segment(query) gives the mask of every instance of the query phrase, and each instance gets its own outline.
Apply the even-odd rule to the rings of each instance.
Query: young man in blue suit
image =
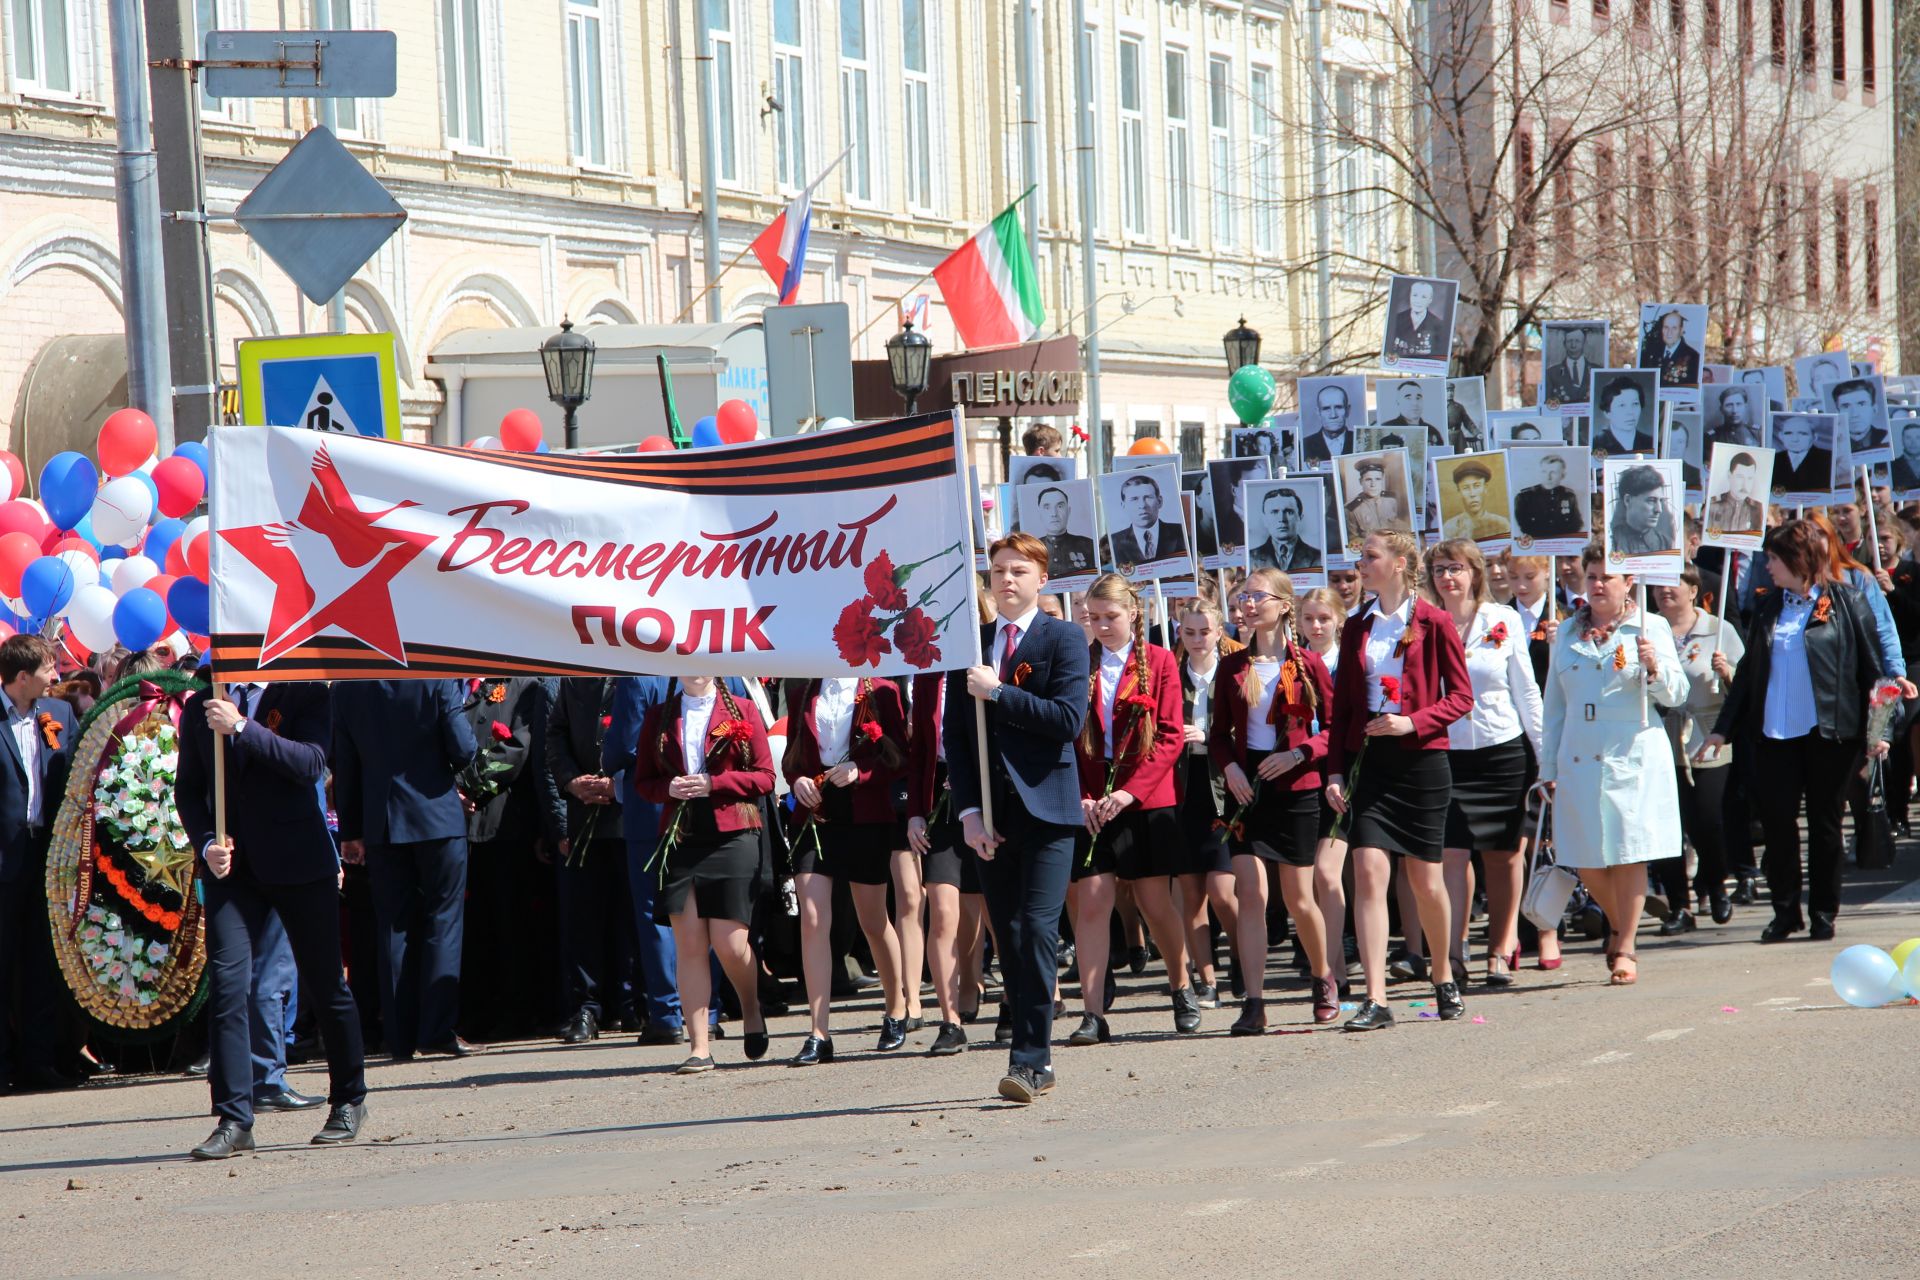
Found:
[[[53,955],[45,888],[46,859],[51,826],[65,789],[77,722],[65,700],[43,696],[58,676],[53,645],[38,636],[21,635],[0,642],[0,693],[4,693],[8,727],[0,737],[0,1091],[58,1088],[71,1084],[55,1067],[55,1033],[58,1007],[66,995]],[[20,990],[19,1043],[9,1045],[8,1024],[16,974]],[[58,745],[50,746],[39,717],[50,716]]]
[[[990,581],[1000,620],[982,631],[983,664],[949,677],[944,729],[953,802],[961,815],[964,838],[981,859],[980,879],[1002,952],[1004,1000],[1011,1012],[1010,1068],[998,1087],[1001,1097],[1028,1104],[1054,1087],[1050,1048],[1059,929],[1072,867],[1075,833],[1084,826],[1074,745],[1088,711],[1089,643],[1078,626],[1040,612],[1037,602],[1049,577],[1046,547],[1029,534],[1015,533],[992,544]],[[983,819],[976,706],[985,702],[992,828]]]
[[[359,1015],[341,965],[338,892],[341,863],[321,802],[331,724],[327,689],[321,684],[296,682],[229,685],[226,699],[196,692],[182,710],[176,802],[190,840],[201,850],[210,986],[210,1088],[218,1123],[212,1135],[191,1153],[196,1160],[223,1159],[254,1148],[252,1071],[249,1032],[254,950],[276,914],[294,954],[300,988],[317,1016],[326,1047],[329,1072],[329,1117],[312,1142],[323,1145],[355,1140],[366,1113],[363,1045]],[[224,741],[227,760],[226,839],[216,841],[213,778],[216,733]]]

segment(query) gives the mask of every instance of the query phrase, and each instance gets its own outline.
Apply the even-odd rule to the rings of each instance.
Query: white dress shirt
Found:
[[[1249,751],[1273,751],[1278,741],[1277,727],[1270,722],[1273,701],[1279,692],[1281,661],[1274,657],[1257,657],[1252,660],[1252,670],[1260,685],[1260,697],[1248,709],[1247,732],[1247,746]]]
[[[681,743],[685,770],[691,775],[705,772],[706,751],[705,746],[717,699],[717,692],[701,696],[683,695]]]
[[[1514,742],[1524,733],[1534,746],[1537,757],[1542,748],[1543,704],[1528,651],[1528,630],[1519,614],[1510,608],[1489,602],[1478,609],[1463,638],[1474,703],[1470,714],[1448,726],[1450,749],[1471,750]],[[1490,644],[1490,633],[1503,622],[1508,633],[1498,645]]]
[[[1211,689],[1214,676],[1218,669],[1217,658],[1213,670],[1203,673],[1196,670],[1190,661],[1185,662],[1185,670],[1194,688],[1193,707],[1185,722],[1200,731],[1204,738],[1210,728],[1211,700]],[[1190,743],[1190,750],[1196,754],[1207,752],[1206,742]]]
[[[1015,620],[1003,618],[996,624],[993,644],[987,661],[997,672],[1002,666],[1005,656],[1006,627],[1010,624],[1017,628],[1021,643],[1029,635],[1040,612],[1037,605]]]
[[[265,682],[240,682],[227,685],[227,700],[234,703],[244,717],[236,729],[236,735],[244,733],[256,714],[267,686]]]
[[[1382,677],[1400,678],[1405,667],[1399,650],[1399,643],[1410,625],[1415,602],[1410,595],[1400,607],[1390,612],[1383,612],[1376,598],[1369,608],[1367,614],[1375,619],[1368,633],[1363,656],[1368,674],[1369,713],[1378,714],[1386,702],[1381,690]],[[1401,704],[1397,699],[1389,710],[1395,713],[1403,713]]]
[[[29,826],[39,826],[42,820],[41,771],[39,766],[41,742],[37,721],[38,711],[36,702],[23,712],[10,699],[8,705],[9,727],[18,748],[26,777],[27,797],[27,810],[26,819]]]
[[[1520,617],[1525,631],[1528,637],[1539,624],[1543,613],[1549,602],[1549,597],[1544,593],[1540,598],[1537,608],[1530,607],[1515,593],[1511,607]]]
[[[846,760],[850,753],[850,739],[858,681],[852,677],[823,679],[813,710],[821,764],[830,767]]]
[[[1114,717],[1117,692],[1124,677],[1133,646],[1131,642],[1124,648],[1116,652],[1102,647],[1098,670],[1098,689],[1101,707],[1101,720],[1104,729],[1105,751],[1106,758],[1112,759],[1114,755]]]

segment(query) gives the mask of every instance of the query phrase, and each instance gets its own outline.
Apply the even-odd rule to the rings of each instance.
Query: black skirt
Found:
[[[957,887],[963,893],[977,894],[982,892],[979,884],[977,854],[964,842],[960,822],[942,822],[929,827],[930,850],[921,857],[922,880],[925,885],[937,884]]]
[[[1346,837],[1351,848],[1373,848],[1430,862],[1442,861],[1451,779],[1447,750],[1407,749],[1375,742],[1367,747],[1356,766],[1349,764],[1351,791],[1349,801],[1350,821]]]
[[[791,839],[795,874],[820,874],[862,885],[891,885],[891,857],[896,845],[896,822],[857,823],[852,820],[852,788],[824,787],[819,821],[803,821]]]
[[[698,915],[704,919],[723,919],[749,926],[760,887],[761,832],[752,829],[735,833],[684,836],[668,856],[664,874],[655,902],[654,923],[670,926],[672,916],[684,911],[690,894]]]
[[[1245,819],[1241,840],[1233,841],[1233,852],[1276,860],[1294,867],[1310,867],[1314,864],[1320,832],[1321,791],[1317,788],[1297,791],[1283,790],[1275,782],[1260,783],[1259,797]],[[1249,752],[1247,772],[1250,778],[1255,775],[1262,760],[1271,752]]]
[[[1182,839],[1180,874],[1200,875],[1231,870],[1231,852],[1213,797],[1211,763],[1205,754],[1187,753],[1183,758],[1185,789],[1179,809]]]
[[[1445,847],[1484,852],[1507,852],[1518,848],[1526,817],[1525,795],[1529,776],[1529,757],[1524,734],[1508,742],[1471,750],[1450,751],[1451,795],[1446,818]]]
[[[1098,874],[1116,874],[1120,879],[1135,880],[1181,874],[1180,821],[1177,808],[1168,807],[1145,810],[1130,805],[1102,830],[1097,839],[1083,830],[1076,838],[1076,859],[1072,878],[1076,881]]]

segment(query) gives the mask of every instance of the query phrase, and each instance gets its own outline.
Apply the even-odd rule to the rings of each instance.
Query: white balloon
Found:
[[[143,555],[128,556],[119,561],[112,570],[111,579],[112,588],[116,595],[122,595],[159,574],[160,570],[153,560]]]
[[[209,525],[209,517],[202,515],[188,522],[179,541],[184,549],[188,546],[198,537],[208,531]]]
[[[101,566],[84,551],[70,550],[60,553],[59,558],[67,564],[74,578],[76,590],[81,586],[98,584],[101,577]]]
[[[153,513],[153,493],[144,482],[135,476],[127,475],[110,480],[97,494],[92,509],[93,531],[104,545],[120,545],[137,540]]]
[[[853,426],[853,421],[843,416],[835,416],[826,419],[819,425],[819,430],[824,431],[836,430]]]
[[[495,435],[483,435],[468,442],[467,448],[482,451],[497,451],[503,448],[500,440]]]
[[[138,470],[149,475],[151,475],[161,458],[157,451],[139,466]]]
[[[66,611],[68,625],[83,645],[96,653],[110,649],[117,643],[113,622],[113,611],[118,602],[111,589],[96,584],[77,589]]]

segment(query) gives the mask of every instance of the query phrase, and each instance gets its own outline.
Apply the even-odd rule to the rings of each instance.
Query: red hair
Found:
[[[1790,572],[1812,583],[1833,582],[1837,576],[1833,568],[1833,547],[1839,539],[1830,533],[1831,527],[1823,519],[1801,518],[1786,521],[1771,532],[1765,540],[1765,549],[1785,564]]]

